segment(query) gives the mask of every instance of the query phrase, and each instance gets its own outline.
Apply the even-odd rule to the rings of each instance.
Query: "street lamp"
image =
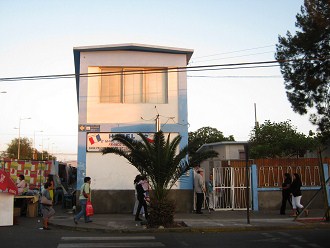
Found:
[[[43,130],[35,130],[34,133],[33,146],[34,149],[36,149],[35,142],[35,136],[36,132],[44,133],[43,132]]]
[[[29,118],[20,118],[19,121],[19,125],[18,129],[19,133],[18,142],[18,156],[17,156],[19,161],[20,157],[20,131],[21,121],[24,120],[31,119],[31,117],[27,117]]]
[[[49,143],[49,139],[51,138],[45,138],[47,139],[42,138],[42,144],[38,146],[41,146],[42,148],[42,159],[43,161],[44,147],[44,140],[48,140],[48,144]]]
[[[34,154],[36,154],[36,159],[38,159],[38,152],[35,145],[35,136],[36,132],[44,133],[43,132],[43,130],[34,130],[34,134],[33,143]]]

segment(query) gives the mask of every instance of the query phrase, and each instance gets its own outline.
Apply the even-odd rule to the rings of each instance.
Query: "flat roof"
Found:
[[[133,51],[154,52],[162,53],[181,54],[186,54],[187,65],[189,61],[194,51],[194,50],[190,49],[171,47],[160,46],[143,44],[133,43],[125,43],[123,44],[99,45],[91,46],[86,46],[74,47],[74,49],[73,47],[74,53],[78,52],[103,51]]]
[[[210,146],[216,146],[233,145],[244,145],[249,143],[246,141],[223,141],[221,142],[216,142],[212,143],[204,144],[197,150],[198,151],[196,152],[201,151],[205,149]]]

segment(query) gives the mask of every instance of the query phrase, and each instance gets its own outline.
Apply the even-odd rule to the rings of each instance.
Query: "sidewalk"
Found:
[[[96,214],[90,218],[94,221],[91,223],[84,223],[83,217],[77,225],[73,222],[73,215],[72,211],[55,207],[56,214],[50,221],[50,225],[68,230],[94,231],[127,233],[148,232],[213,232],[236,231],[269,230],[282,230],[295,229],[318,228],[330,228],[330,222],[326,222],[322,220],[324,210],[311,210],[309,216],[300,218],[294,222],[288,211],[287,215],[281,215],[276,211],[257,211],[259,212],[250,211],[250,221],[248,224],[247,211],[242,210],[214,211],[209,213],[205,210],[203,214],[185,213],[179,213],[175,215],[175,222],[184,222],[186,226],[175,228],[147,228],[139,222],[135,221],[133,214]]]

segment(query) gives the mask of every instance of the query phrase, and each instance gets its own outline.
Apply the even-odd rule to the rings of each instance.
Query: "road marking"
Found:
[[[61,241],[64,242],[58,245],[57,248],[95,248],[118,247],[164,247],[165,245],[160,242],[153,242],[156,238],[153,236],[115,236],[111,237],[110,235],[106,237],[61,237]],[[86,241],[86,243],[81,243],[81,241]],[[113,242],[103,242],[105,241],[115,241]],[[90,241],[96,241],[91,243]]]
[[[313,243],[308,243],[308,247],[309,246],[316,248],[321,248],[323,247]]]
[[[132,243],[84,243],[64,244],[60,244],[56,247],[59,248],[93,248],[120,247],[164,247],[164,244],[163,244],[159,242],[136,242]]]
[[[298,241],[299,242],[306,243],[307,242],[304,238],[300,237],[292,237],[292,239]]]
[[[269,233],[260,233],[264,236],[270,238],[274,238],[274,235],[273,235]]]
[[[115,241],[122,240],[126,241],[131,240],[155,240],[155,237],[153,236],[123,236],[121,237],[62,237],[61,240],[70,241]]]
[[[292,235],[288,233],[282,232],[278,232],[279,234],[285,237],[291,237]]]

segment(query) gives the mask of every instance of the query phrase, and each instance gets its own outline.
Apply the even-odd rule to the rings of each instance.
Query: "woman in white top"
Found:
[[[22,175],[19,175],[19,181],[17,185],[18,190],[18,194],[21,195],[27,191],[26,186],[27,186],[26,184],[24,175],[20,174]]]

